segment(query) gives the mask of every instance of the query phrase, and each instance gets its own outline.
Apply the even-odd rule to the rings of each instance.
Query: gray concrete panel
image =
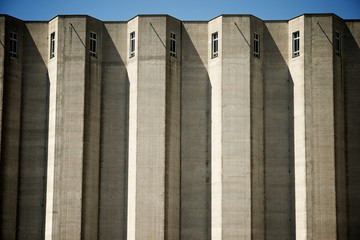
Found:
[[[22,90],[22,103],[21,134],[19,178],[19,189],[17,231],[17,239],[40,239],[44,238],[45,216],[45,206],[47,151],[48,112],[49,84],[49,80],[47,62],[50,57],[49,52],[48,22],[43,23],[26,23],[24,28]]]
[[[5,36],[5,40],[3,44],[4,54],[3,77],[2,112],[1,149],[0,172],[0,190],[1,194],[0,201],[0,238],[5,239],[16,239],[17,210],[18,190],[19,149],[20,147],[20,135],[21,103],[22,71],[22,63],[23,57],[22,53],[23,35],[23,22],[11,17],[5,16],[5,25],[2,31]],[[17,49],[18,51],[17,56],[10,56],[10,33],[16,33],[18,38]]]

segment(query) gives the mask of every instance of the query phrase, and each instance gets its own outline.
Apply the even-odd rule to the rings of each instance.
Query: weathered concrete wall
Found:
[[[305,147],[305,113],[304,80],[304,16],[289,21],[288,35],[290,36],[291,42],[293,32],[299,31],[300,35],[300,56],[294,57],[292,55],[292,43],[288,44],[288,61],[289,69],[293,83],[294,119],[294,154],[295,176],[295,197],[296,227],[296,239],[307,239],[307,205],[306,201],[307,197],[307,182],[306,175],[307,175]]]
[[[181,54],[182,50],[181,37],[181,32],[182,26],[181,21],[170,17],[166,17],[166,34],[165,38],[166,50],[166,118],[166,133],[165,137],[166,142],[165,157],[166,158],[165,165],[165,194],[165,239],[180,239],[180,172],[181,167],[180,160],[180,108],[181,100],[180,96],[181,88]],[[177,38],[176,57],[170,56],[170,33],[175,33]]]
[[[3,105],[3,91],[5,68],[5,52],[6,54],[5,48],[4,46],[6,37],[5,34],[5,24],[6,24],[5,20],[5,16],[1,16],[0,19],[0,43],[3,47],[0,48],[0,146],[1,146],[2,134],[1,136],[2,130],[2,125]],[[1,147],[0,148],[0,155],[1,153]],[[1,158],[0,160],[1,162]]]
[[[20,147],[19,188],[17,234],[17,239],[39,239],[44,238],[45,212],[46,173],[47,159],[48,104],[49,90],[49,80],[47,64],[49,57],[49,41],[48,22],[31,22],[25,24],[24,32],[22,76],[21,142]]]
[[[1,177],[1,237],[5,239],[25,238],[68,239],[275,239],[356,239],[359,234],[359,168],[358,164],[359,114],[359,21],[345,21],[332,14],[312,14],[297,17],[288,21],[264,21],[249,15],[223,15],[206,22],[183,22],[166,15],[140,15],[127,22],[102,22],[87,16],[58,16],[48,22],[24,22],[5,15],[0,15],[0,40],[4,47],[0,49]],[[12,30],[19,34],[19,58],[9,57],[9,34]],[[300,32],[300,56],[292,57],[292,34],[295,30]],[[97,33],[97,56],[90,56],[90,32]],[[339,56],[334,52],[335,32],[341,33],[343,50]],[[170,33],[177,34],[177,56],[170,56]],[[213,57],[211,35],[218,32],[218,56]],[[260,36],[260,57],[254,56],[254,32]],[[129,56],[130,32],[135,32],[135,56]],[[55,57],[50,58],[50,36],[55,32]]]
[[[288,21],[267,21],[265,24],[263,40],[262,54],[263,58],[264,96],[264,144],[265,164],[264,168],[265,174],[265,211],[266,239],[295,239],[294,191],[293,186],[294,182],[293,149],[293,83],[289,73],[288,62],[288,57],[289,45],[291,44],[288,32]]]
[[[102,63],[103,50],[102,45],[103,40],[102,36],[103,30],[103,23],[99,20],[88,17],[86,19],[86,47],[85,86],[84,92],[85,96],[84,134],[83,139],[84,144],[83,167],[83,182],[82,205],[82,234],[81,238],[86,239],[98,239],[98,224],[99,192],[99,182],[100,134],[101,104],[101,95]],[[90,56],[90,33],[97,33],[97,57]]]
[[[304,80],[305,84],[305,140],[307,183],[306,182],[307,194],[307,210],[308,214],[307,221],[308,232],[307,237],[311,239],[337,239],[336,222],[336,218],[335,157],[335,129],[334,118],[335,114],[334,109],[334,73],[326,70],[332,68],[333,64],[333,50],[332,46],[324,34],[332,36],[332,17],[309,17],[305,16],[304,27],[304,53],[305,61],[304,72],[305,76]],[[318,22],[326,34],[320,29]]]
[[[211,87],[207,70],[208,58],[208,39],[209,39],[207,22],[184,22],[182,30],[182,58],[181,99],[181,240],[206,240],[210,239],[211,219],[211,91]]]
[[[93,91],[100,93],[100,79],[94,79],[94,88],[90,87],[89,92],[85,91],[87,86],[86,67],[88,52],[85,44],[88,42],[86,17],[58,17],[58,45],[56,73],[56,79],[50,79],[50,85],[54,81],[56,89],[50,88],[50,102],[50,108],[56,108],[56,114],[55,119],[50,119],[49,138],[56,138],[49,143],[49,151],[55,141],[55,147],[49,155],[47,195],[46,239],[79,239],[85,236],[92,238],[97,238],[97,219],[86,219],[88,214],[97,216],[97,209],[89,208],[97,200],[92,196],[91,187],[93,176],[87,177],[86,171],[94,171],[87,157],[90,151],[98,152],[96,146],[90,146],[92,141],[96,141],[99,124],[94,123],[91,110],[95,111],[94,115],[99,112],[99,101],[89,108],[90,103],[86,95]],[[94,156],[95,165],[100,153]],[[98,70],[94,75],[98,76],[102,74]],[[92,190],[97,192],[98,186]],[[83,199],[86,194],[91,196]],[[81,224],[88,222],[86,227]],[[98,35],[101,39],[101,29]],[[92,122],[96,126],[89,126]],[[88,134],[95,134],[90,138]],[[83,118],[88,115],[87,121]],[[95,214],[90,212],[95,210]]]
[[[261,22],[248,16],[239,17],[235,16],[223,16],[212,20],[209,24],[209,36],[215,32],[219,33],[219,53],[218,57],[211,59],[209,65],[209,74],[212,87],[212,130],[212,239],[233,239],[237,238],[248,239],[264,239],[264,198],[263,193],[264,189],[263,170],[263,93],[262,64],[261,59],[252,59],[253,53],[251,42],[254,31],[258,32],[261,37],[263,31]]]
[[[180,184],[179,179],[180,173],[179,130],[179,106],[180,74],[178,68],[179,62],[167,63],[167,53],[165,44],[168,40],[167,32],[172,29],[179,32],[180,24],[176,26],[171,24],[167,30],[167,16],[140,16],[128,25],[128,36],[135,30],[136,44],[135,56],[128,59],[128,71],[134,71],[138,73],[129,73],[130,87],[130,104],[129,108],[130,119],[130,133],[137,133],[129,141],[129,167],[128,220],[128,239],[162,239],[167,236],[175,239],[179,237],[179,210],[180,199],[179,194]],[[168,71],[172,71],[170,75],[165,71],[168,63]],[[169,102],[165,102],[168,96]],[[133,126],[131,122],[135,121]],[[130,190],[133,186],[135,189]]]
[[[209,22],[208,27],[208,49],[209,47],[208,56],[208,71],[211,87],[211,154],[211,239],[222,239],[223,233],[223,205],[222,201],[223,199],[222,192],[223,194],[222,185],[222,131],[222,94],[221,90],[222,86],[222,44],[222,16],[219,17]],[[212,58],[211,42],[212,34],[218,32],[218,57]]]
[[[251,83],[250,87],[251,101],[250,105],[251,113],[251,190],[251,239],[264,239],[265,235],[264,210],[265,210],[264,201],[264,121],[264,106],[263,75],[263,59],[260,54],[260,58],[254,56],[253,50],[254,48],[254,33],[258,33],[261,40],[262,38],[264,25],[262,21],[254,17],[250,17],[250,32],[249,36],[250,48],[250,79]]]
[[[127,44],[128,38],[126,22],[118,23],[105,23],[103,30],[102,47],[103,52],[102,55],[102,77],[101,120],[101,142],[100,185],[99,227],[99,239],[126,239],[126,233],[127,223],[126,219],[127,193],[127,175],[128,143],[128,123],[129,111],[128,107],[129,101],[129,81],[127,71],[124,63],[128,57]]]
[[[24,25],[22,21],[8,16],[2,17],[5,22],[4,28],[2,28],[2,32],[5,36],[4,46],[0,46],[5,50],[3,64],[2,105],[1,155],[0,164],[0,230],[0,239],[16,239],[18,187],[19,154],[20,144],[21,98],[22,61],[23,41],[23,29]],[[10,32],[16,33],[18,37],[18,56],[14,57],[9,55],[10,45]]]
[[[333,64],[334,106],[335,150],[335,157],[336,201],[336,213],[337,235],[337,239],[347,239],[347,205],[346,200],[347,196],[346,181],[346,166],[345,133],[345,91],[343,67],[343,53],[342,48],[339,56],[335,51],[335,33],[340,33],[341,38],[343,38],[345,25],[341,19],[333,15],[332,20],[333,24],[332,29],[332,38],[328,37],[332,40],[333,56]]]
[[[58,174],[58,169],[56,169],[56,163],[55,159],[56,153],[56,142],[59,140],[56,140],[57,134],[56,126],[57,120],[57,91],[57,62],[59,51],[56,51],[55,57],[48,60],[49,89],[48,112],[48,148],[47,158],[46,181],[46,204],[45,227],[45,239],[51,239],[53,232],[52,234],[53,223],[54,225],[58,224],[56,213],[58,208],[55,196],[58,192],[55,185],[58,184],[58,179],[55,174]],[[49,22],[49,29],[48,34],[51,34],[53,32],[57,33],[55,36],[55,48],[58,50],[60,41],[59,42],[58,22],[58,17]]]
[[[344,55],[342,59],[345,89],[345,97],[346,141],[346,153],[347,167],[346,171],[347,181],[347,211],[348,215],[347,219],[348,229],[348,239],[358,239],[360,236],[360,222],[359,218],[360,214],[360,163],[359,165],[360,147],[359,139],[360,133],[360,94],[359,96],[360,88],[360,21],[346,21],[346,25],[344,27],[344,34],[342,47]]]

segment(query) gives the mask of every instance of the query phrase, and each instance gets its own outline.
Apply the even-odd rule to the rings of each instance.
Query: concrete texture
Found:
[[[24,21],[5,15],[0,15],[0,119],[1,148],[0,171],[0,239],[199,239],[203,240],[238,239],[359,239],[360,192],[359,138],[360,124],[359,72],[360,20],[342,20],[334,14],[304,14],[287,21],[263,21],[251,15],[221,15],[209,21],[181,21],[167,15],[139,15],[126,22],[102,22],[88,16],[57,16],[49,21],[37,22]],[[19,35],[18,58],[9,55],[11,31]],[[300,56],[292,57],[292,32],[300,32]],[[90,56],[90,33],[97,33],[97,55]],[[170,33],[177,35],[177,56],[170,56]],[[218,33],[218,56],[212,57],[212,33]],[[254,56],[254,32],[260,37],[260,57]],[[335,33],[340,33],[342,42],[340,57],[335,51]],[[129,55],[130,35],[135,31],[135,56]],[[55,56],[50,59],[50,36],[55,32]]]

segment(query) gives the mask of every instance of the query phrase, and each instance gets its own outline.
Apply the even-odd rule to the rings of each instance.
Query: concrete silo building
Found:
[[[104,22],[88,16],[60,15],[48,21],[23,21],[7,15],[0,15],[0,130],[1,148],[0,171],[0,239],[90,239],[167,240],[302,239],[359,239],[360,233],[360,20],[344,20],[333,14],[305,14],[289,20],[265,21],[250,15],[222,15],[208,21],[182,21],[166,15],[140,15],[124,22]]]

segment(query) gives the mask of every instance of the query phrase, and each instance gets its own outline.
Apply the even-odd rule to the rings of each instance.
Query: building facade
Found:
[[[183,240],[274,239],[359,239],[360,231],[360,20],[344,20],[333,14],[305,14],[289,20],[265,21],[250,15],[221,15],[209,21],[182,21],[166,15],[140,15],[123,22],[103,22],[88,16],[62,15],[47,21],[24,21],[5,15],[0,15],[0,133],[1,149],[0,172],[0,239],[119,239],[138,240],[179,239]]]

